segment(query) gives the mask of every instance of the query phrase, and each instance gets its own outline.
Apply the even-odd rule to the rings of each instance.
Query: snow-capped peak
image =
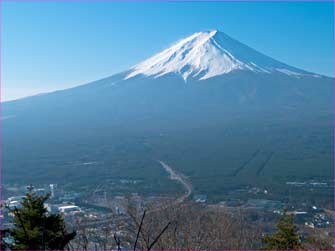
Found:
[[[183,39],[161,52],[131,68],[129,73],[125,79],[128,79],[141,74],[146,76],[159,77],[169,73],[175,73],[179,75],[185,80],[190,77],[202,80],[221,75],[237,70],[243,70],[266,73],[277,72],[297,77],[304,75],[314,75],[304,71],[287,65],[262,54],[241,43],[221,32],[215,30],[211,31],[199,32]]]

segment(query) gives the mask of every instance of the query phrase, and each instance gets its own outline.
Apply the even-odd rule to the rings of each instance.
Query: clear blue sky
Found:
[[[334,77],[334,61],[333,26],[334,20],[333,3],[247,3],[211,2],[185,3],[167,2],[163,3],[133,2],[124,3],[104,2],[29,2],[3,2],[2,7],[2,100],[8,100],[51,90],[62,89],[82,84],[105,77],[126,69],[166,47],[177,40],[198,31],[213,29],[218,29],[246,44],[266,54],[291,65],[310,71]]]

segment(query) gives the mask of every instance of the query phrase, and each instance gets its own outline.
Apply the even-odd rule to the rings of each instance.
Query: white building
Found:
[[[50,189],[50,197],[53,198],[55,197],[55,185],[53,184],[51,184],[49,185]]]
[[[73,214],[80,213],[81,211],[81,210],[78,206],[72,205],[65,205],[63,206],[59,206],[58,209],[60,213],[69,214]]]

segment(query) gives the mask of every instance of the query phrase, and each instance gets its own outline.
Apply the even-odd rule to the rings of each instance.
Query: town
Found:
[[[76,231],[80,234],[83,230],[90,240],[91,249],[100,243],[99,245],[115,245],[114,240],[101,241],[107,234],[112,235],[116,233],[123,237],[127,235],[126,226],[131,224],[131,217],[129,217],[129,208],[133,208],[140,213],[150,208],[150,210],[163,208],[167,205],[173,205],[179,199],[174,196],[163,195],[159,196],[144,196],[134,193],[123,195],[110,196],[106,191],[99,189],[89,194],[82,192],[64,190],[64,188],[56,184],[47,184],[34,187],[26,186],[4,186],[6,196],[2,200],[2,228],[4,229],[13,227],[13,217],[12,210],[21,207],[21,203],[29,189],[33,189],[34,193],[41,196],[50,196],[44,206],[50,214],[59,214],[63,215],[68,228]],[[278,217],[285,212],[294,215],[295,222],[299,227],[301,236],[307,236],[312,232],[317,232],[325,238],[330,238],[333,234],[333,215],[331,210],[307,203],[303,203],[300,205],[288,205],[278,200],[267,199],[266,195],[270,192],[256,187],[250,187],[233,191],[232,194],[246,193],[250,195],[250,198],[245,200],[237,199],[229,199],[218,203],[214,203],[209,200],[207,195],[201,194],[192,194],[185,203],[193,203],[199,205],[205,210],[212,211],[217,210],[226,212],[233,215],[240,211],[244,212],[245,218],[248,222],[265,222],[274,224]],[[317,186],[326,188],[328,183],[307,183],[287,182],[286,186]],[[132,183],[139,181],[121,179],[119,184]],[[252,195],[257,195],[261,198],[252,198]]]

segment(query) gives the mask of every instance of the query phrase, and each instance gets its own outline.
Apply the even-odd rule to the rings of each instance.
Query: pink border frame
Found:
[[[265,2],[263,3],[270,2],[333,2],[333,13],[335,16],[335,0],[122,0],[61,0],[0,0],[0,202],[2,202],[2,181],[3,177],[2,172],[2,119],[2,104],[1,100],[2,94],[2,80],[1,76],[2,66],[2,7],[2,2],[150,2],[154,3],[165,2]],[[334,186],[333,195],[333,232],[334,248],[335,246],[335,178],[333,177]],[[335,141],[335,115],[334,117],[333,140],[333,145]],[[335,28],[333,31],[333,41],[335,45]],[[335,76],[334,78],[334,97],[335,95]],[[239,250],[220,250],[223,251],[241,251]],[[258,250],[242,250],[245,251],[260,251]],[[0,227],[3,221],[0,218]],[[334,112],[335,110],[335,98],[334,100]],[[334,51],[334,62],[335,60],[335,49]],[[162,250],[151,250],[154,251],[164,251]],[[334,66],[334,76],[335,74],[335,64]],[[333,153],[335,157],[335,147]],[[40,250],[30,250],[33,251],[42,251]],[[95,250],[86,250],[89,251],[97,251]],[[335,162],[334,164],[334,172],[335,170]],[[105,251],[103,250],[96,250],[99,251]],[[333,249],[328,251],[334,251]],[[207,250],[210,251],[215,251],[213,250]],[[311,250],[305,250],[308,251],[313,251]]]

